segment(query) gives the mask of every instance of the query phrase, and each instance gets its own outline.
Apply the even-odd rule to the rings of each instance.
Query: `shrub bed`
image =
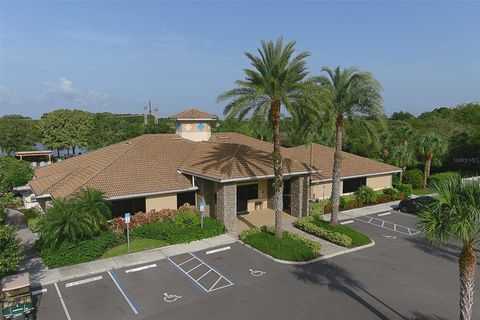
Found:
[[[149,239],[135,239],[130,241],[130,253],[162,247],[169,244],[161,240]],[[113,247],[107,250],[102,256],[102,258],[107,258],[127,254],[127,246],[126,242],[121,244]]]
[[[28,208],[30,209],[26,209],[20,210],[23,214],[29,228],[32,232],[39,232],[39,224],[42,218],[42,216],[40,212],[37,208]]]
[[[10,225],[0,226],[0,278],[7,275],[15,273],[18,270],[20,263],[24,257],[24,252],[23,248],[19,246],[19,241],[17,240],[14,226]]]
[[[261,229],[253,228],[245,231],[240,234],[240,239],[246,243],[259,250],[275,258],[291,261],[307,261],[316,258],[320,249],[320,244],[314,241],[307,239],[296,234],[284,231],[282,237],[278,239],[274,236],[274,228],[263,226]]]
[[[338,224],[340,225],[332,226],[326,221],[318,219],[313,219],[312,223],[317,227],[328,231],[334,233],[338,233],[351,239],[351,246],[355,247],[365,245],[371,242],[371,239],[366,235],[354,229],[344,225]]]
[[[58,247],[50,247],[42,244],[41,241],[38,243],[40,255],[45,265],[51,268],[55,268],[75,264],[91,261],[102,256],[107,249],[116,245],[121,241],[121,237],[111,231],[105,231],[95,238],[74,242],[63,241]]]
[[[454,178],[452,177],[457,177],[459,174],[456,172],[448,171],[450,172],[444,172],[431,175],[428,179],[428,185],[431,186],[432,186],[441,182],[447,179]]]
[[[225,233],[225,227],[216,219],[206,217],[204,220],[203,229],[199,224],[187,225],[181,225],[178,221],[170,220],[146,224],[141,225],[131,231],[131,238],[142,238],[155,239],[165,241],[171,244],[175,244],[189,242],[219,235]]]
[[[393,186],[406,197],[408,197],[412,195],[413,188],[412,185],[408,184],[399,183]]]
[[[408,184],[412,185],[413,188],[422,188],[423,186],[423,180],[424,176],[423,172],[419,169],[411,169],[413,170],[408,170],[405,172],[404,181]]]
[[[296,220],[294,226],[301,230],[319,237],[335,244],[346,247],[352,247],[352,239],[348,236],[339,232],[333,231],[326,228],[318,225],[313,222],[319,220],[312,217],[303,217]]]

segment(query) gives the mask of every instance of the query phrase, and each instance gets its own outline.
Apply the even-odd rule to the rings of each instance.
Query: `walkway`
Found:
[[[43,273],[47,271],[47,267],[43,263],[41,259],[36,253],[35,242],[37,238],[33,232],[29,229],[24,218],[23,214],[17,210],[11,209],[6,209],[6,216],[5,221],[7,224],[11,224],[17,226],[17,230],[16,233],[21,245],[24,248],[26,257],[22,262],[21,261],[19,272],[26,272],[30,273],[32,282],[36,282],[41,280],[35,276]]]

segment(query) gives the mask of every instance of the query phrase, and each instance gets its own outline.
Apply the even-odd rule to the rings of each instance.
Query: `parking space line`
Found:
[[[352,220],[348,220],[340,222],[341,225],[349,224],[355,222]]]
[[[97,276],[95,277],[89,278],[72,282],[68,283],[67,282],[65,286],[66,288],[74,286],[91,282],[101,280],[104,278],[101,276]]]
[[[190,261],[194,260],[196,258],[194,257],[191,258],[183,262],[178,264],[178,266],[180,266],[184,264],[189,262]]]
[[[220,252],[228,250],[232,249],[231,248],[230,246],[225,246],[227,247],[224,247],[208,251],[205,252],[206,256],[207,255]]]
[[[371,218],[367,221],[362,218],[364,217],[359,217],[353,218],[354,220],[365,223],[374,225],[374,226],[392,231],[403,234],[409,236],[417,235],[417,234],[421,233],[420,231],[415,229],[411,228],[398,224],[384,220],[373,217],[369,217],[367,216],[364,218]],[[376,221],[381,222],[381,226],[379,223],[372,223],[372,221]],[[403,228],[407,231],[401,231],[401,228]],[[401,227],[400,230],[396,227]],[[390,225],[394,225],[391,228]]]
[[[389,215],[392,213],[390,212],[383,212],[385,213],[378,214],[378,217]]]
[[[47,289],[45,288],[41,289],[39,289],[31,292],[32,295],[37,295],[42,294],[47,292]]]
[[[223,278],[228,284],[222,287],[223,288],[234,285],[234,282],[229,279],[214,268],[198,257],[194,253],[189,252],[192,258],[196,259],[199,264],[193,268],[187,271],[180,266],[180,264],[175,263],[172,259],[168,258],[167,259],[170,263],[174,265],[176,269],[187,276],[191,281],[205,292],[209,293],[220,288],[214,288]],[[217,274],[219,277],[211,287],[207,288],[201,283],[199,281],[212,271]],[[189,273],[196,269],[203,265],[209,268],[209,270],[197,279],[193,278]]]
[[[140,313],[139,308],[135,306],[131,299],[127,296],[125,288],[121,285],[118,279],[114,273],[115,272],[109,271],[108,272],[108,273],[118,289],[133,311],[137,316]]]
[[[157,267],[157,264],[150,264],[152,265],[148,265],[135,268],[131,269],[125,270],[125,273],[129,273],[141,271],[148,269]]]
[[[62,295],[57,284],[58,283],[54,283],[54,285],[55,287],[59,298],[65,314],[67,319],[67,320],[71,320],[71,317],[65,303]]]

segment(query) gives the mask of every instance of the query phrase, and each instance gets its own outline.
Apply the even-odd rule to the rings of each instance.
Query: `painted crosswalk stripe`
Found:
[[[90,278],[81,280],[68,283],[66,283],[65,287],[70,287],[87,283],[95,281],[101,280],[104,278],[101,276],[97,276]]]
[[[131,269],[125,270],[125,273],[129,273],[141,271],[146,270],[148,269],[157,267],[157,264],[150,264],[152,265],[148,265],[135,268]]]
[[[231,248],[230,246],[225,246],[227,247],[224,247],[208,251],[205,252],[206,256],[207,255],[220,252],[228,250],[232,249]]]
[[[55,287],[59,298],[62,306],[64,310],[64,312],[66,316],[67,320],[71,320],[71,317],[64,301],[63,297],[57,284],[58,283],[54,283],[54,285]]]

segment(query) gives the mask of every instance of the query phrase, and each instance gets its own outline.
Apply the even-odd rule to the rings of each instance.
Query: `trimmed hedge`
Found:
[[[205,217],[203,228],[198,225],[188,225],[182,226],[177,222],[169,220],[165,221],[146,224],[141,225],[131,231],[131,238],[144,238],[162,240],[167,242],[170,244],[175,244],[189,242],[219,235],[225,233],[225,227],[216,219]]]
[[[313,201],[309,202],[309,209],[310,215],[319,215],[319,216],[323,215],[323,201],[318,201],[312,202]]]
[[[96,259],[103,255],[107,249],[116,245],[121,242],[122,239],[112,231],[104,231],[97,238],[74,242],[64,242],[57,247],[53,248],[45,246],[43,248],[41,242],[38,243],[40,255],[45,265],[50,268],[54,268],[91,261]]]
[[[374,190],[370,187],[366,186],[360,186],[355,193],[354,193],[357,200],[360,205],[374,203],[376,199],[376,194]]]
[[[411,196],[412,194],[413,189],[412,185],[408,184],[399,183],[395,185],[395,187],[396,189],[407,197]]]
[[[352,242],[352,246],[355,247],[365,245],[371,242],[371,239],[366,235],[350,227],[341,224],[334,226],[330,226],[329,222],[319,219],[314,219],[312,223],[318,227],[320,227],[332,232],[337,232],[350,238]]]
[[[333,243],[346,247],[350,247],[352,244],[352,239],[345,235],[337,232],[333,232],[326,229],[318,226],[312,222],[316,219],[313,217],[303,217],[296,220],[294,224],[295,227],[306,232],[317,236]]]
[[[417,189],[418,188],[422,188],[423,186],[423,182],[424,176],[423,172],[419,169],[414,169],[410,170],[407,170],[405,174],[404,179],[405,183],[410,184],[411,184],[413,188]]]
[[[438,184],[447,179],[448,179],[460,176],[459,175],[457,172],[448,171],[450,172],[444,172],[431,175],[428,179],[428,184],[429,186],[433,186],[435,184],[439,185]]]
[[[282,237],[278,239],[274,236],[274,226],[262,226],[260,229],[254,228],[246,230],[239,235],[239,238],[246,243],[259,250],[275,258],[291,261],[307,261],[313,259],[318,256],[318,252],[322,246],[318,242],[311,240],[294,233],[284,231]]]

